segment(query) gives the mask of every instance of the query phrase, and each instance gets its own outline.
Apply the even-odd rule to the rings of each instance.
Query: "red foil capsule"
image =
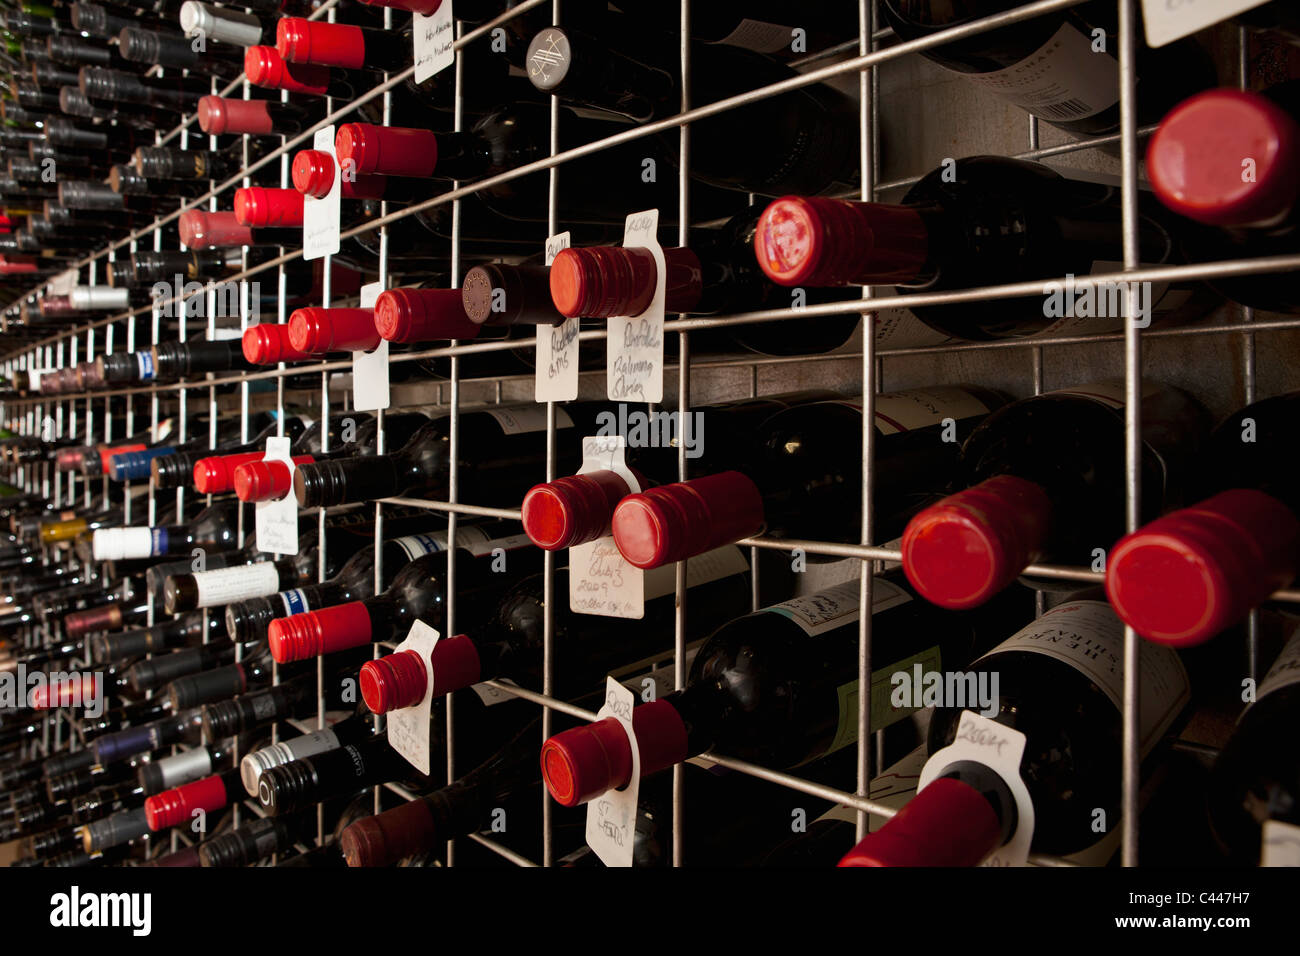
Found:
[[[371,643],[372,627],[369,614],[363,601],[350,603],[271,620],[268,629],[268,643],[274,660],[282,664],[314,657]]]
[[[380,336],[387,341],[403,343],[476,338],[482,328],[465,314],[461,289],[395,289],[382,292],[377,299],[374,311],[374,324]]]
[[[348,123],[341,126],[336,136],[335,151],[338,161],[346,173],[349,169],[356,174],[378,174],[419,178],[432,176],[437,166],[438,152],[437,136],[430,130],[383,126],[361,123]]]
[[[360,669],[359,682],[364,701],[373,713],[382,714],[419,704],[423,699],[428,687],[428,670],[419,653],[413,650],[403,650],[365,663]]]
[[[276,50],[287,62],[356,69],[365,67],[365,41],[360,28],[353,25],[314,21],[296,17],[282,17],[276,25]]]
[[[191,248],[228,248],[252,244],[252,230],[238,223],[234,212],[211,212],[195,209],[185,211],[179,218],[178,227],[182,243]]]
[[[199,98],[196,111],[201,130],[209,135],[238,134],[264,135],[274,133],[274,124],[266,100],[241,100],[210,95]]]
[[[233,208],[238,224],[254,228],[271,227],[301,227],[303,223],[303,195],[295,189],[281,189],[262,187],[246,187],[235,190]]]
[[[289,341],[289,328],[287,324],[263,323],[246,329],[242,337],[242,348],[245,358],[251,363],[257,365],[273,365],[282,362],[307,361],[315,356],[295,349]]]
[[[376,327],[373,309],[346,308],[342,309],[304,308],[293,312],[288,323],[290,344],[301,353],[319,355],[334,351],[372,350],[380,344],[381,338]]]
[[[284,90],[293,93],[322,96],[327,94],[331,77],[329,68],[307,64],[293,64],[286,61],[273,46],[253,46],[245,49],[245,75],[251,84],[259,87]]]
[[[237,498],[245,502],[280,500],[288,496],[292,491],[293,472],[282,460],[263,461],[259,455],[258,460],[242,463],[233,470],[232,486]],[[310,463],[315,459],[310,455],[302,455],[291,458],[294,465]]]
[[[613,511],[611,531],[621,555],[636,567],[650,569],[700,554],[760,532],[765,519],[761,494],[751,479],[739,472],[729,472],[657,487],[624,497]]]
[[[196,462],[193,471],[193,481],[196,491],[202,494],[219,494],[229,492],[233,487],[234,472],[240,465],[262,459],[264,452],[256,452],[207,457]]]
[[[615,472],[602,470],[560,478],[548,483],[536,485],[526,493],[521,507],[523,528],[531,541],[544,550],[560,550],[598,539],[607,533],[613,513],[619,502],[632,492],[626,480]]]
[[[997,848],[1001,834],[1000,820],[986,798],[973,787],[952,778],[939,778],[930,783],[879,829],[862,840],[838,863],[840,867],[878,866],[905,867],[933,866],[956,867],[975,867]]]

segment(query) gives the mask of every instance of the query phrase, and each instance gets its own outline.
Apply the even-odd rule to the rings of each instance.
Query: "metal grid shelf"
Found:
[[[883,359],[1031,349],[1034,393],[1042,391],[1044,348],[1122,343],[1126,386],[1127,526],[1137,527],[1141,492],[1138,469],[1141,429],[1137,414],[1143,340],[1223,335],[1243,340],[1244,401],[1256,399],[1255,334],[1300,330],[1300,317],[1257,321],[1248,309],[1237,322],[1208,322],[1170,329],[1139,330],[1131,325],[1113,335],[1063,336],[887,349],[865,334],[860,351],[811,356],[691,360],[691,331],[782,320],[859,313],[870,328],[875,308],[897,308],[904,301],[863,289],[864,301],[669,321],[665,331],[678,335],[677,407],[690,408],[692,372],[708,368],[749,367],[757,390],[758,369],[799,363],[848,361],[859,365],[863,413],[863,520],[858,544],[752,538],[739,543],[752,549],[793,550],[861,561],[858,786],[852,794],[716,754],[702,759],[858,810],[858,834],[865,830],[867,813],[890,817],[895,811],[866,797],[871,772],[870,681],[872,562],[899,560],[899,551],[875,545],[872,510],[874,475],[874,397],[880,390]],[[838,78],[858,76],[861,188],[857,198],[868,200],[917,181],[918,176],[879,178],[880,67],[929,48],[1070,7],[1082,0],[1041,0],[962,27],[877,49],[876,42],[894,39],[891,30],[874,30],[873,0],[858,0],[859,37],[806,58],[801,76],[700,107],[691,106],[689,46],[681,47],[681,113],[562,153],[557,147],[561,110],[552,103],[551,155],[508,172],[462,185],[396,211],[343,233],[344,238],[380,229],[380,281],[387,285],[387,226],[401,218],[450,202],[453,210],[451,249],[453,285],[460,279],[459,199],[531,173],[550,170],[548,233],[558,232],[556,187],[565,162],[674,128],[680,135],[680,235],[685,244],[690,216],[687,195],[691,123],[779,93]],[[1151,131],[1136,125],[1136,0],[1118,0],[1121,130],[1118,134],[1042,147],[1036,120],[1029,121],[1029,149],[1007,154],[1036,160],[1120,145],[1125,254],[1123,271],[1093,279],[1161,281],[1281,272],[1300,268],[1300,255],[1147,269],[1139,267],[1136,226],[1139,137]],[[218,386],[240,384],[242,435],[248,439],[249,382],[278,380],[278,407],[284,408],[284,379],[289,375],[320,374],[320,415],[330,415],[329,373],[350,368],[350,362],[326,362],[229,377],[4,401],[3,419],[21,418],[21,430],[32,435],[52,411],[59,436],[95,438],[94,402],[105,399],[103,440],[111,438],[107,398],[126,395],[129,432],[137,395],[149,395],[151,423],[159,422],[159,396],[176,392],[183,440],[187,391],[207,387],[214,448]],[[333,109],[313,128],[283,142],[241,173],[146,227],[74,263],[94,285],[98,262],[151,237],[158,249],[162,230],[188,208],[215,207],[218,196],[248,182],[247,174],[280,159],[282,185],[286,185],[288,153],[309,142],[315,130],[344,118],[360,105],[382,97],[387,121],[393,87],[411,77],[411,69],[387,77],[356,100]],[[113,351],[115,327],[125,322],[126,349],[134,348],[137,317],[149,312],[158,331],[157,306],[176,304],[175,298],[51,334],[6,356],[5,369],[46,367],[95,356],[97,330],[104,329],[104,352]],[[1122,860],[1137,865],[1138,793],[1137,635],[1126,629],[1125,654]],[[553,697],[554,554],[545,554],[544,686],[537,692],[491,681],[493,687],[543,707],[543,738],[548,735],[553,711],[589,720],[593,715]],[[462,406],[461,356],[519,347],[518,340],[458,345],[392,355],[394,363],[441,357],[451,359],[448,398],[451,444],[455,463]],[[395,498],[375,503],[376,541],[382,541],[384,505],[412,505],[448,513],[449,552],[453,550],[458,515],[519,518],[519,509],[463,504],[454,463],[447,501]],[[951,304],[1042,292],[1042,281],[905,297],[907,306]],[[42,488],[57,501],[78,501],[77,475],[64,483],[45,469],[26,468],[16,476],[28,488]],[[687,594],[683,564],[676,572],[675,686],[683,687]],[[547,2],[530,0],[475,30],[458,27],[456,81],[461,91],[461,49],[501,24]],[[682,820],[684,775],[674,768],[673,862],[690,862]],[[1084,568],[1036,565],[1028,571],[1042,577],[1096,584],[1103,576]],[[237,281],[281,267],[301,254],[296,249],[244,269],[223,281]],[[556,477],[556,405],[547,405],[548,447],[545,480]],[[544,796],[541,866],[553,865],[551,805]],[[480,834],[471,839],[521,866],[539,865]],[[454,713],[447,702],[448,779],[455,779]],[[157,140],[186,145],[193,117]],[[289,721],[302,731],[324,727],[324,693],[319,694],[317,721]],[[454,632],[454,564],[448,562],[448,628]],[[681,36],[689,36],[691,0],[680,0]],[[248,85],[237,80],[214,92],[251,94]],[[813,66],[829,56],[856,52],[856,56],[823,67]],[[311,16],[334,18],[334,0],[328,1]],[[550,0],[554,22],[563,23],[562,0]],[[1300,602],[1300,591],[1282,590],[1273,599]],[[462,129],[463,97],[457,95],[454,129]],[[1038,865],[1072,865],[1041,855],[1030,860]],[[582,342],[602,340],[604,331],[583,331]],[[153,520],[158,502],[150,489],[147,516]],[[679,472],[685,477],[685,448],[679,450]],[[447,864],[455,863],[454,843],[447,845]],[[177,491],[177,509],[185,505],[185,492]],[[323,686],[324,664],[317,664],[318,683]],[[1239,58],[1245,80],[1244,36]],[[283,293],[278,321],[285,321]],[[330,305],[328,279],[323,304]],[[399,787],[386,788],[410,799]]]

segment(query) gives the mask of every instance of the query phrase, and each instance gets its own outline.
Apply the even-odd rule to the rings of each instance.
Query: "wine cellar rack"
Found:
[[[898,548],[881,545],[873,525],[874,396],[887,388],[966,381],[1004,389],[1018,398],[1108,375],[1126,380],[1127,530],[1141,523],[1139,385],[1143,372],[1192,391],[1218,416],[1271,394],[1300,388],[1300,374],[1288,360],[1300,329],[1300,317],[1264,316],[1230,303],[1205,321],[1175,328],[1143,330],[1128,322],[1124,332],[885,348],[860,331],[849,347],[819,355],[695,359],[690,348],[694,332],[737,325],[860,313],[868,329],[881,305],[865,287],[863,300],[706,318],[670,318],[665,331],[678,339],[678,360],[668,368],[664,392],[675,388],[677,408],[813,385],[862,394],[864,431],[844,439],[863,444],[862,525],[858,544],[753,537],[739,543],[750,550],[757,608],[759,551],[794,551],[842,559],[835,567],[860,579],[858,789],[848,793],[732,758],[707,754],[702,759],[856,810],[860,836],[870,814],[888,818],[897,811],[865,796],[876,769],[870,713],[873,566],[901,560]],[[343,232],[343,236],[380,231],[379,282],[389,288],[387,225],[426,209],[451,204],[453,285],[462,279],[458,201],[480,190],[546,169],[550,177],[548,234],[558,233],[557,190],[570,160],[667,130],[680,132],[678,231],[685,246],[692,217],[688,196],[692,122],[786,91],[826,81],[859,99],[861,189],[852,199],[888,201],[946,157],[989,152],[1118,174],[1124,200],[1124,271],[1093,278],[1161,282],[1300,270],[1300,255],[1152,268],[1140,266],[1136,220],[1142,136],[1136,113],[1135,37],[1140,29],[1138,0],[1118,0],[1121,132],[1091,139],[1067,136],[955,80],[915,54],[922,50],[1071,7],[1080,0],[1040,0],[962,27],[903,43],[879,23],[872,0],[858,0],[859,34],[796,62],[800,76],[700,107],[691,102],[690,27],[694,0],[663,6],[680,15],[682,104],[679,115],[633,127],[614,136],[562,151],[557,146],[565,112],[552,100],[550,156],[498,175],[464,184]],[[322,419],[348,411],[348,394],[336,387],[351,361],[330,361],[174,383],[113,388],[78,394],[5,398],[0,418],[20,434],[76,439],[85,445],[114,438],[108,398],[128,395],[126,433],[161,421],[160,398],[175,392],[177,439],[185,441],[188,418],[207,400],[210,446],[216,448],[218,416],[240,415],[242,442],[250,440],[250,408],[269,399],[254,383],[275,381],[274,406],[283,415],[289,376],[317,375],[320,393],[303,397]],[[460,357],[519,347],[517,339],[452,345],[392,355],[391,363],[448,359],[446,381],[394,386],[394,404],[442,405],[449,413],[452,469],[447,501],[391,498],[376,502],[376,586],[384,579],[378,561],[385,508],[402,504],[447,513],[448,555],[452,558],[458,519],[470,516],[520,519],[518,503],[464,504],[455,465],[463,406],[532,398],[532,374],[493,380],[463,378]],[[162,250],[162,229],[189,208],[217,209],[255,170],[277,162],[286,188],[293,151],[310,147],[315,130],[345,121],[363,103],[382,98],[387,123],[392,90],[414,71],[389,75],[352,102],[329,101],[324,119],[251,162],[246,135],[244,171],[76,263],[79,284],[104,285],[108,264],[139,249]],[[63,366],[134,348],[149,322],[157,342],[161,309],[179,302],[174,298],[88,323],[3,355],[3,373]],[[1136,675],[1140,637],[1125,629],[1122,863],[1138,866],[1139,725]],[[592,720],[596,716],[552,696],[556,554],[545,552],[545,679],[540,693],[493,681],[495,689],[534,702],[545,712],[539,744],[551,734],[551,712]],[[16,467],[9,480],[58,504],[89,502],[98,478],[59,474],[45,464]],[[1244,88],[1250,76],[1250,35],[1223,23],[1212,31],[1223,83],[1235,72]],[[910,295],[909,306],[949,304],[1042,293],[1042,282]],[[541,853],[526,857],[481,833],[468,838],[521,866],[553,866],[552,803],[543,792]],[[287,247],[280,256],[249,266],[223,281],[279,282],[278,315],[260,321],[287,322],[284,266],[302,253]],[[530,0],[479,26],[457,23],[457,52],[507,21],[540,6],[552,8],[553,23],[564,25],[564,0]],[[32,757],[81,746],[75,721],[57,709],[29,751]],[[691,864],[691,834],[682,817],[689,794],[680,765],[673,770],[673,864]],[[685,685],[685,622],[691,611],[683,562],[676,567],[676,687]],[[1089,568],[1034,564],[1028,574],[1096,586],[1105,575]],[[163,503],[153,489],[127,505],[127,524],[153,521]],[[188,148],[202,138],[191,115],[178,128],[157,135],[157,144]],[[556,479],[557,404],[547,402],[548,452],[544,481]],[[180,341],[216,330],[210,282],[206,330],[177,309]],[[447,702],[448,782],[468,769],[456,763],[455,714]],[[316,721],[295,722],[304,733],[325,727],[325,664],[318,657],[319,707]],[[448,560],[447,633],[456,634],[455,561]],[[226,84],[212,80],[212,93],[250,99],[250,84],[242,79]],[[178,517],[201,507],[201,496],[185,488],[175,492]],[[582,373],[582,397],[603,395],[603,373]],[[309,18],[333,21],[336,0],[326,0]],[[582,347],[601,348],[604,331],[582,331]],[[325,580],[325,510],[320,508],[321,580]],[[1257,631],[1252,614],[1249,655],[1254,673]],[[1300,602],[1300,590],[1275,593],[1274,601]],[[1071,865],[1040,854],[1030,862],[1042,866]],[[237,403],[217,394],[222,385],[236,385]],[[321,307],[332,305],[328,264]],[[462,130],[462,97],[458,94],[454,129]],[[241,329],[250,321],[248,297],[241,304]],[[681,478],[686,479],[686,450],[677,449]],[[462,60],[456,56],[456,90],[462,90]],[[233,812],[261,813],[254,800]],[[455,844],[448,845],[446,863],[456,864]],[[10,306],[6,319],[15,320],[22,300]],[[172,850],[187,836],[172,830]]]

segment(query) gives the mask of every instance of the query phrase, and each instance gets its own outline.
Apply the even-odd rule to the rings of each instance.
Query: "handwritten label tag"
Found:
[[[645,572],[631,564],[621,555],[611,534],[607,534],[601,538],[569,549],[570,609],[576,613],[635,619],[644,618],[645,586]],[[627,483],[632,494],[641,490],[638,480],[625,463],[625,440],[622,435],[586,437],[582,440],[583,462],[577,474],[603,470],[618,473]]]
[[[389,408],[391,400],[389,372],[389,341],[381,340],[380,344],[373,352],[353,351],[354,409],[360,411],[368,411]],[[361,287],[359,307],[363,309],[373,309],[378,297],[383,290],[381,283],[375,282]]]
[[[657,281],[655,294],[649,306],[640,316],[610,318],[608,324],[607,360],[607,394],[610,401],[659,403],[663,397],[664,359],[664,305],[666,282],[665,257],[657,239],[658,209],[629,214],[625,224],[624,248],[648,248],[652,253],[656,262]]]
[[[922,769],[917,790],[921,791],[947,767],[959,761],[970,760],[987,766],[1001,776],[1016,801],[1018,816],[1016,828],[1009,841],[989,855],[980,866],[1022,866],[1026,864],[1034,828],[1034,808],[1027,789],[1020,775],[1020,764],[1027,740],[1023,733],[970,711],[962,711],[954,742],[933,754]]]
[[[455,38],[453,8],[453,0],[444,0],[433,15],[413,14],[412,27],[414,47],[414,81],[420,83],[455,63],[454,42]]]
[[[536,334],[536,357],[535,400],[539,402],[575,400],[578,396],[579,382],[579,368],[578,364],[580,317],[573,317],[558,326],[538,326]],[[570,247],[570,233],[565,231],[547,239],[545,245],[545,264],[549,268],[559,251]]]
[[[1245,11],[1261,5],[1268,0],[1141,0],[1147,41],[1152,48],[1162,46]]]
[[[68,295],[77,284],[80,274],[79,269],[74,268],[58,274],[49,281],[48,293],[52,295]]]
[[[296,497],[292,493],[279,500],[256,502],[256,540],[259,551],[280,554],[298,554],[299,536],[297,516],[298,505]],[[292,441],[287,437],[272,437],[267,439],[267,448],[263,461],[283,461],[292,473],[294,469],[291,452]]]
[[[433,687],[431,653],[440,636],[439,632],[422,621],[415,621],[405,640],[397,646],[395,653],[410,650],[419,654],[423,660],[429,677],[423,699],[418,705],[399,709],[388,714],[387,731],[390,746],[420,772],[426,775],[431,774],[430,747],[430,717]]]
[[[624,790],[610,790],[589,803],[586,825],[587,843],[607,867],[632,867],[640,777],[639,752],[631,719],[636,700],[635,693],[608,676],[605,702],[597,715],[597,721],[612,716],[623,725],[631,744],[632,762],[631,780]]]
[[[334,162],[335,177],[334,182],[326,196],[316,199],[309,196],[304,197],[303,243],[302,256],[303,260],[313,260],[338,253],[340,248],[341,222],[341,173],[335,155],[335,127],[331,125],[315,132],[312,149],[327,152]]]

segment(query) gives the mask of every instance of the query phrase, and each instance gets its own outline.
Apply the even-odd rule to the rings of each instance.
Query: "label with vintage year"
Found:
[[[536,333],[535,398],[537,402],[577,400],[579,388],[579,337],[581,318],[575,316],[556,326],[538,326]],[[548,268],[560,251],[570,247],[570,233],[566,231],[548,238],[545,244],[545,263]]]
[[[859,619],[860,603],[860,581],[852,580],[803,597],[798,597],[762,610],[786,617],[798,625],[810,636],[817,636]],[[873,582],[872,599],[872,615],[913,600],[911,595],[892,582],[876,577]]]
[[[657,238],[659,214],[657,209],[630,214],[626,219],[623,246],[627,248],[646,248],[655,258],[657,280],[655,293],[648,307],[638,316],[609,318],[607,328],[607,396],[613,402],[657,402],[663,401],[664,357],[664,335],[666,272],[665,257]]]
[[[242,566],[237,566],[195,573],[194,578],[198,593],[198,608],[215,607],[250,598],[274,594],[280,586],[279,574],[273,562],[268,561]]]

